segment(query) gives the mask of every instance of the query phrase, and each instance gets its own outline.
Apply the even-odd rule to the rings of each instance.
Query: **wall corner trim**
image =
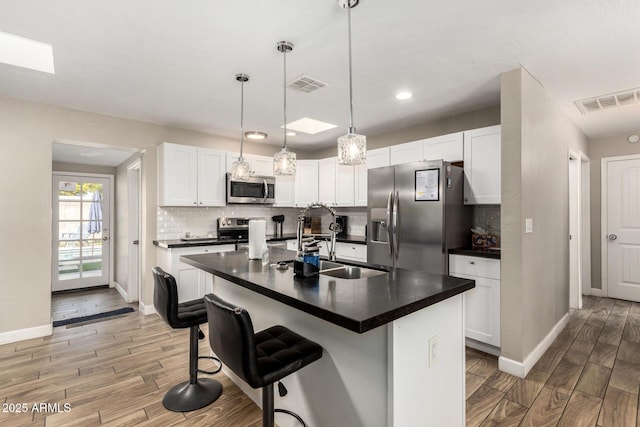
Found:
[[[597,297],[602,297],[602,289],[598,288],[592,288],[594,287],[590,288],[591,292],[590,296],[591,295]]]
[[[113,286],[125,301],[130,302],[126,291],[119,282],[115,281],[112,282]]]
[[[145,315],[149,315],[157,313],[156,308],[152,305],[146,305],[141,301],[139,301],[139,311]]]
[[[8,344],[20,341],[52,335],[53,329],[52,323],[49,324],[28,328],[11,331],[0,333],[0,345]]]
[[[525,357],[523,362],[516,361],[502,356],[499,359],[499,369],[502,371],[521,378],[525,378],[528,373],[538,361],[569,322],[570,314],[567,312],[554,326],[551,330],[527,356]]]

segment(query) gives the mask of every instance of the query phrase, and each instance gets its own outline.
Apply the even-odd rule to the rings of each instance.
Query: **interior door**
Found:
[[[109,238],[110,222],[110,180],[105,177],[53,174],[53,232],[52,291],[58,291],[110,284],[110,242]]]
[[[607,246],[607,271],[608,297],[640,302],[640,159],[631,159],[628,160],[607,161],[607,228],[606,232]]]

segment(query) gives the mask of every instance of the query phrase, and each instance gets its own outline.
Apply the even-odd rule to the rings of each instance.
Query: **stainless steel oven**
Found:
[[[226,200],[227,204],[275,204],[275,177],[269,176],[252,176],[243,180],[236,180],[232,179],[231,174],[227,172],[226,177],[227,188],[226,189]]]

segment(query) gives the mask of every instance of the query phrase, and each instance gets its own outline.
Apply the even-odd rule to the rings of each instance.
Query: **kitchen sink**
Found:
[[[321,267],[320,274],[343,279],[358,279],[378,276],[386,273],[387,272],[354,266],[344,265],[332,262],[326,261],[321,263]]]

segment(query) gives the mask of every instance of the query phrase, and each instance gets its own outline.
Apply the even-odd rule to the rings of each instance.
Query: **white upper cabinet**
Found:
[[[244,153],[243,155],[246,161],[249,162],[252,174],[263,176],[273,176],[273,158],[265,156]],[[239,152],[227,152],[226,161],[226,171],[231,172],[233,162],[239,158]]]
[[[341,165],[337,164],[337,158],[336,161],[337,166],[336,181],[336,206],[352,207],[355,206],[355,180],[356,166],[348,165]],[[324,179],[321,175],[320,180]]]
[[[390,147],[384,147],[382,148],[368,150],[366,154],[366,169],[371,169],[390,165]]]
[[[275,202],[274,206],[281,207],[295,207],[295,176],[291,175],[284,176],[275,176]]]
[[[464,156],[463,149],[464,133],[462,132],[455,133],[431,138],[423,140],[423,147],[424,153],[423,158],[426,160],[435,160],[442,159],[449,162],[462,161]]]
[[[300,207],[306,206],[310,203],[318,201],[318,160],[297,160],[295,179],[295,206]]]
[[[355,181],[355,196],[354,205],[357,207],[367,207],[367,191],[368,177],[367,173],[369,161],[368,154],[367,155],[367,163],[362,165],[355,166],[355,175],[354,173]]]
[[[337,157],[330,157],[332,158],[323,159],[318,161],[318,200],[325,203],[330,206],[335,206],[337,199],[336,193],[337,177]]]
[[[501,204],[501,125],[496,125],[464,132],[464,173],[465,177],[464,194],[464,204]]]
[[[225,206],[225,155],[223,151],[200,148],[178,144],[164,143],[158,146],[158,205],[163,206]]]
[[[197,190],[199,206],[225,206],[226,202],[226,181],[225,174],[223,173],[225,165],[225,152],[217,150],[205,149],[198,148],[198,183]]]
[[[422,160],[424,155],[423,140],[416,141],[390,146],[390,165],[394,165]]]

